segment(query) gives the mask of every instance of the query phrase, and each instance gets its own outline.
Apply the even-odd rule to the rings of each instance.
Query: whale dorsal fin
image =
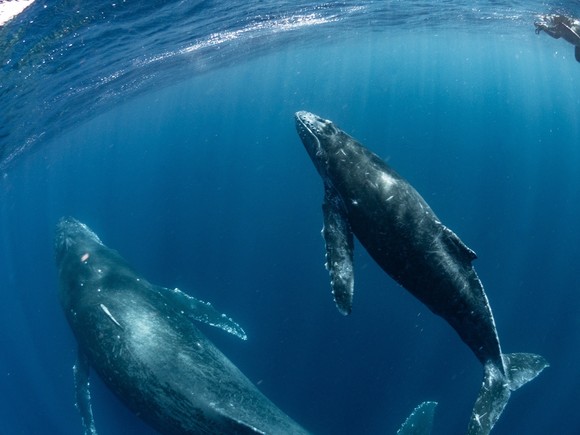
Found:
[[[332,290],[337,307],[342,314],[347,315],[351,313],[354,289],[353,262],[353,235],[340,197],[330,186],[326,186],[323,207],[324,226],[322,232],[326,247],[326,267],[330,275]]]
[[[247,336],[244,330],[232,319],[225,314],[218,312],[209,302],[205,302],[188,295],[177,288],[171,289],[160,287],[156,287],[162,296],[169,298],[182,313],[191,319],[197,321],[219,328],[240,338],[246,340]]]
[[[477,256],[476,253],[465,244],[454,232],[444,225],[442,225],[443,232],[445,239],[449,246],[453,247],[456,252],[467,261],[470,262],[478,257]]]

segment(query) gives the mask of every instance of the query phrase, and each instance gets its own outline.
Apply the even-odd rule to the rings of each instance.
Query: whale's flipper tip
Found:
[[[575,46],[575,58],[577,62],[580,62],[580,46]]]
[[[191,319],[200,322],[219,328],[243,340],[247,340],[247,335],[241,326],[231,318],[215,309],[211,303],[205,302],[195,298],[183,292],[179,288],[169,289],[161,287],[157,287],[158,292],[162,295],[172,300],[175,306],[180,307],[181,313],[187,316]]]
[[[435,409],[438,402],[426,401],[417,406],[405,421],[401,427],[397,432],[397,435],[428,435],[431,433],[433,424]]]

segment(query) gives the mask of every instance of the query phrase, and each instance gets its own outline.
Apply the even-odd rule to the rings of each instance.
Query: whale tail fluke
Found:
[[[542,356],[528,353],[511,353],[511,354],[502,354],[505,369],[509,384],[509,388],[512,392],[516,390],[539,375],[550,364]]]
[[[474,407],[468,429],[468,435],[488,435],[499,418],[509,399],[512,391],[516,390],[539,375],[541,371],[549,365],[545,359],[539,355],[523,353],[502,354],[504,370],[491,361],[484,364],[484,380]]]

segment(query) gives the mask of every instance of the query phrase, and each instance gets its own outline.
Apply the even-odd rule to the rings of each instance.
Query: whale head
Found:
[[[310,157],[321,175],[325,176],[329,158],[333,153],[337,151],[344,139],[345,133],[336,127],[332,121],[320,117],[312,113],[304,111],[300,111],[295,113],[296,129]]]
[[[62,304],[67,310],[74,306],[92,290],[93,284],[101,279],[109,268],[110,256],[103,254],[109,251],[96,234],[86,225],[73,218],[67,217],[60,219],[57,225],[54,245],[56,261],[60,284],[59,289],[59,296]]]
[[[71,217],[63,217],[58,221],[55,238],[55,251],[57,262],[60,265],[66,256],[78,254],[81,258],[85,251],[93,248],[97,245],[103,245],[98,236],[86,225]]]

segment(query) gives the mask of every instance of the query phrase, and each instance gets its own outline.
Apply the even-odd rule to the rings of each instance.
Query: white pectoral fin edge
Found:
[[[78,348],[78,353],[77,360],[73,368],[76,402],[76,406],[80,413],[85,435],[97,435],[94,419],[92,411],[91,400],[89,386],[89,374],[90,368],[87,356]]]
[[[429,435],[432,430],[435,411],[438,402],[426,401],[417,406],[409,416],[397,432],[397,435]]]
[[[174,289],[160,288],[162,292],[170,298],[174,304],[180,308],[181,313],[193,320],[201,322],[221,329],[238,337],[243,340],[247,340],[247,335],[241,326],[225,314],[218,312],[210,303],[202,301],[186,294],[177,288]]]
[[[342,201],[331,187],[326,187],[323,208],[324,225],[322,232],[325,241],[326,251],[326,267],[329,272],[331,286],[335,302],[340,312],[345,315],[349,315],[352,309],[354,287],[353,264],[353,251],[354,247],[353,236]]]

